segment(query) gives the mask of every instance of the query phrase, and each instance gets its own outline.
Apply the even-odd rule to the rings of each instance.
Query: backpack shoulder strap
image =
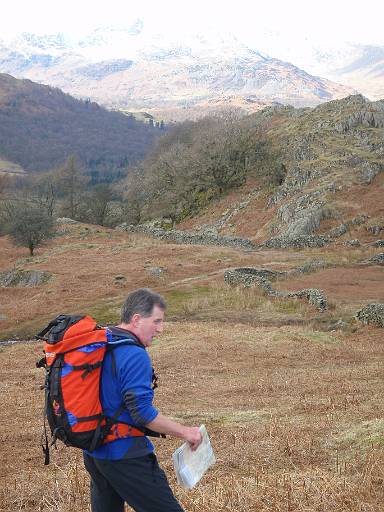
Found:
[[[112,353],[111,354],[112,373],[116,378],[117,374],[116,365],[116,361],[115,357],[114,350],[122,346],[137,346],[145,350],[145,347],[137,339],[133,337],[129,337],[113,341],[111,336],[107,344],[107,351]]]

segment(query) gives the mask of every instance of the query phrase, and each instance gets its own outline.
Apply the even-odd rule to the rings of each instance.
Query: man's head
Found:
[[[129,294],[121,309],[121,323],[119,327],[129,330],[138,337],[145,346],[150,346],[154,337],[158,334],[162,332],[163,328],[164,315],[166,308],[166,303],[162,296],[149,289],[141,288]]]

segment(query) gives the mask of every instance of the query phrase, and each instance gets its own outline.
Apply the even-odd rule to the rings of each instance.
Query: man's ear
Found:
[[[130,324],[131,323],[134,328],[138,327],[141,317],[141,315],[137,313],[136,313],[132,316]]]

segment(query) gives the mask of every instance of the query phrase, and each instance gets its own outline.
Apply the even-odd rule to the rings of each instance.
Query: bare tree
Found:
[[[59,182],[61,191],[64,197],[63,210],[64,215],[74,219],[78,217],[81,208],[81,204],[85,187],[86,179],[81,173],[79,166],[74,155],[67,158],[67,160],[63,168],[58,173]]]
[[[45,241],[55,236],[55,224],[53,218],[43,211],[35,206],[24,204],[13,205],[12,211],[12,215],[7,223],[6,232],[16,245],[28,248],[32,257],[35,249],[44,244]]]
[[[114,200],[114,195],[111,186],[107,184],[98,184],[93,187],[88,193],[85,200],[86,212],[86,216],[90,222],[101,225],[105,225],[106,221],[113,198]]]

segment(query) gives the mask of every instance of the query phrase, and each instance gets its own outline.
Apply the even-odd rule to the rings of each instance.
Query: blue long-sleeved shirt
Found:
[[[158,414],[157,410],[152,404],[154,394],[152,388],[152,369],[150,357],[143,347],[132,345],[124,345],[123,340],[129,338],[135,338],[130,332],[117,328],[111,328],[108,333],[108,342],[116,346],[113,350],[106,353],[102,369],[101,386],[101,400],[104,411],[107,416],[114,416],[121,406],[126,405],[118,419],[133,426],[141,427],[155,419]],[[154,451],[153,443],[145,436],[140,437],[129,437],[115,440],[106,444],[91,452],[85,452],[96,458],[113,460],[138,457],[146,455]]]

